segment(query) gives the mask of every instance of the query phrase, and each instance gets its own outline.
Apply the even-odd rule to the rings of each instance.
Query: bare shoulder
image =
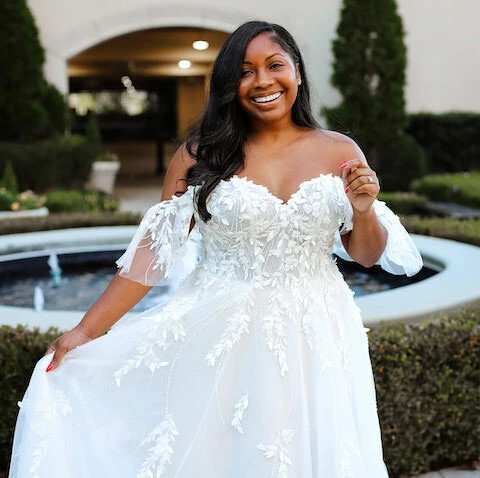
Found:
[[[355,141],[347,135],[335,131],[327,130],[320,130],[325,142],[328,144],[328,148],[332,159],[337,167],[346,161],[356,158],[366,160],[364,153]]]
[[[195,164],[195,160],[188,152],[184,142],[177,150],[170,161],[164,179],[162,191],[162,200],[166,199],[170,199],[173,195],[177,195],[187,189],[187,183],[186,181],[188,169]]]

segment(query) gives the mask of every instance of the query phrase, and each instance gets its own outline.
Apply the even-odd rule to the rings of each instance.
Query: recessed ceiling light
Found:
[[[191,67],[191,61],[185,59],[178,61],[178,67],[182,69],[187,69]]]
[[[197,40],[192,43],[193,48],[197,50],[205,50],[209,48],[209,44],[207,41],[203,40]]]

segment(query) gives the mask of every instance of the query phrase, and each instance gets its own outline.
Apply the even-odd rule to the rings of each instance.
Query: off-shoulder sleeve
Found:
[[[168,278],[175,264],[182,254],[188,238],[193,211],[193,186],[190,186],[186,192],[180,197],[174,196],[169,200],[165,200],[153,206],[147,211],[125,253],[117,260],[116,264],[120,268],[119,275],[142,284],[152,286],[156,284],[161,280]]]
[[[388,234],[387,241],[385,249],[377,263],[386,271],[393,274],[411,276],[416,274],[423,267],[423,262],[420,254],[413,241],[401,223],[398,217],[387,207],[385,203],[375,199],[373,206],[379,222],[384,226]],[[353,213],[351,206],[346,209],[346,213],[340,233],[336,234],[334,249],[334,253],[343,259],[352,261],[342,244],[340,234],[346,233],[353,228]]]

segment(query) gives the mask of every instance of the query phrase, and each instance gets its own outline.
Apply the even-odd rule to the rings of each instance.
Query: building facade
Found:
[[[72,56],[107,39],[131,32],[150,28],[188,26],[231,32],[239,24],[250,19],[266,19],[283,25],[293,33],[303,52],[314,90],[315,107],[335,105],[339,97],[329,82],[332,61],[331,46],[339,16],[341,0],[298,0],[291,2],[244,0],[241,4],[232,0],[190,0],[184,3],[168,0],[93,0],[28,0],[35,17],[46,52],[45,76],[63,91],[68,91],[67,62]],[[477,19],[480,15],[480,3],[476,0],[398,0],[399,9],[404,21],[408,51],[407,87],[406,91],[407,109],[411,112],[422,111],[441,112],[454,110],[463,111],[480,111],[480,96],[476,93],[480,80],[480,44],[477,37]]]

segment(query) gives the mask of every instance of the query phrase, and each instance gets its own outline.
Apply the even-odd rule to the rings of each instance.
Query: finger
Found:
[[[368,165],[365,160],[357,158],[356,158],[349,160],[340,165],[341,170],[346,170],[347,173],[354,171],[359,168],[367,168],[368,170]]]
[[[363,185],[351,190],[350,191],[352,195],[353,199],[364,195],[367,195],[373,198],[376,198],[378,193],[378,189],[374,188],[370,185]]]
[[[54,352],[55,351],[55,347],[53,342],[52,345],[51,343],[44,354],[44,356],[49,355],[49,354]]]
[[[365,185],[370,185],[378,187],[378,181],[374,172],[368,169],[357,169],[354,173],[350,174],[347,178],[347,183],[351,189]]]
[[[58,367],[61,362],[62,359],[66,352],[65,348],[59,348],[57,349],[56,349],[53,357],[46,369],[46,372],[50,372]]]

